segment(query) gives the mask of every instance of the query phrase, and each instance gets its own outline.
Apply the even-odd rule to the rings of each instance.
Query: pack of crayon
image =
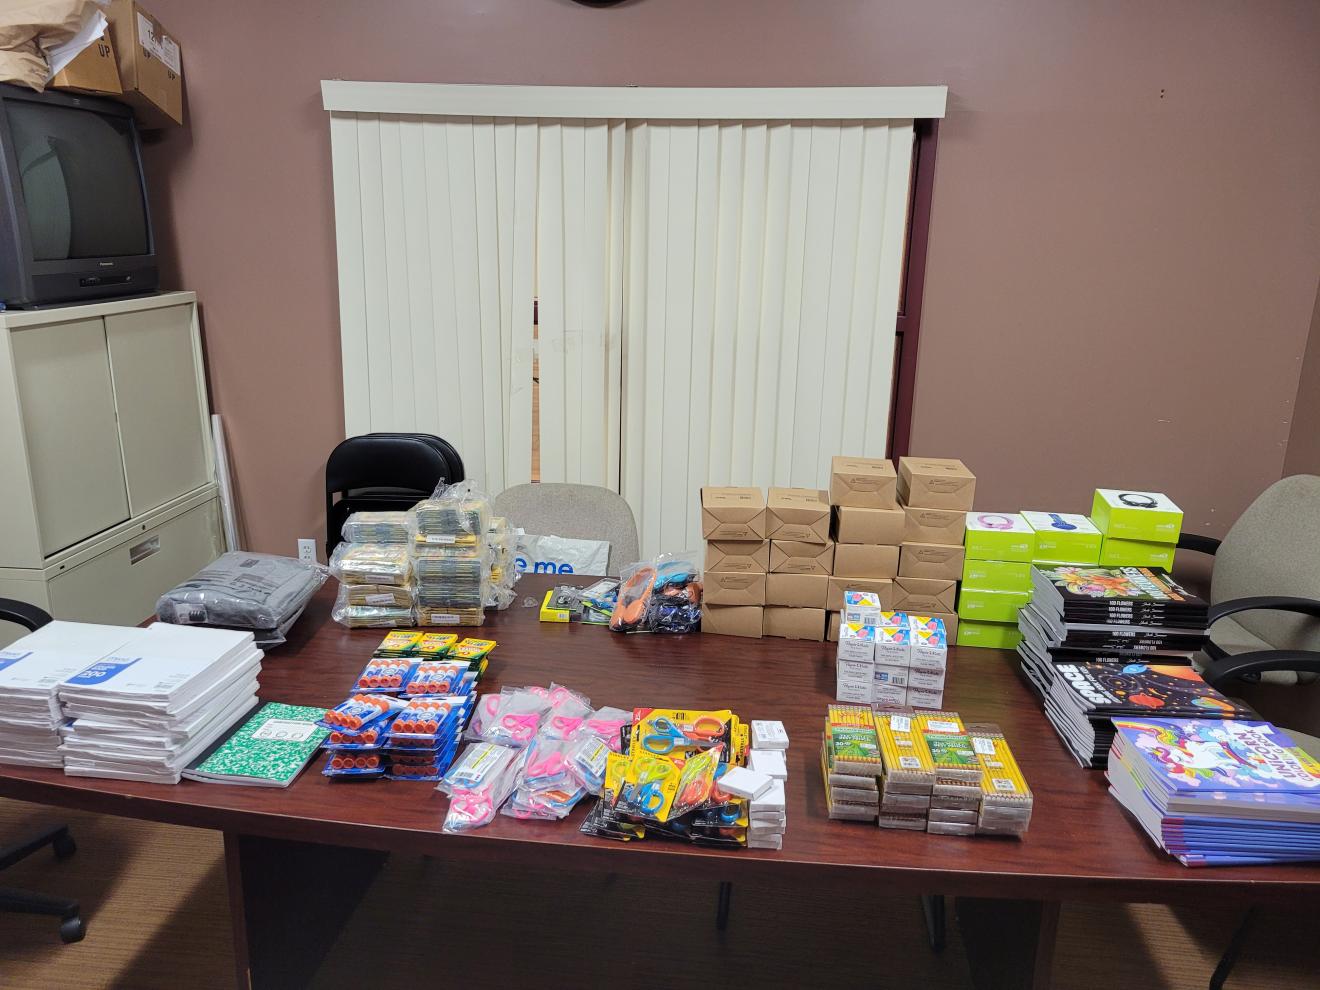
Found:
[[[929,749],[911,714],[876,712],[874,719],[885,769],[885,787],[887,792],[929,795],[935,780],[935,769]]]
[[[860,776],[880,776],[884,770],[872,710],[867,706],[843,705],[829,705],[826,729],[827,766],[829,770]]]
[[[487,639],[465,638],[460,641],[450,650],[449,655],[452,659],[466,661],[471,666],[475,666],[489,655],[497,645],[496,641]]]
[[[413,655],[417,650],[425,634],[416,631],[406,630],[396,630],[387,634],[375,651],[375,657],[401,657]]]
[[[373,657],[360,674],[355,685],[355,691],[362,693],[398,694],[411,674],[416,662],[405,658],[385,657]]]

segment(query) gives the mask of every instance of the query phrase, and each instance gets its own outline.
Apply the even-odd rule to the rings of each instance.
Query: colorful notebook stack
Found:
[[[1119,720],[1108,762],[1110,793],[1134,816],[1156,845],[1188,866],[1263,864],[1320,860],[1320,763],[1297,746],[1287,734],[1267,722],[1240,720],[1161,719]]]
[[[958,602],[959,628],[958,642],[963,645],[1012,650],[1021,638],[1016,624],[1019,611],[1031,598],[1030,569],[1035,553],[1036,532],[1024,517],[1019,513],[969,512],[966,517],[965,560]]]

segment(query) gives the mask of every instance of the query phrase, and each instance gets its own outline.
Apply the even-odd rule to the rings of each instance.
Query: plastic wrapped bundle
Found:
[[[364,511],[351,514],[345,522],[341,531],[342,538],[346,543],[391,544],[406,544],[410,540],[409,517],[407,511]]]
[[[456,485],[439,488],[430,499],[420,502],[409,511],[411,531],[417,544],[432,546],[482,546],[489,528],[492,516],[489,499],[466,482]]]
[[[308,601],[326,580],[328,572],[322,565],[282,556],[240,551],[234,551],[222,555],[191,578],[165,593],[157,602],[156,613],[161,621],[178,624],[200,625],[253,631],[256,645],[264,649],[284,643],[288,630],[301,614]]]
[[[342,543],[335,549],[330,562],[331,573],[343,584],[407,586],[412,576],[412,560],[406,545],[368,544]]]
[[[402,608],[411,608],[414,603],[413,590],[408,586],[363,584],[341,585],[340,597],[349,605],[384,606]]]
[[[350,628],[387,628],[410,627],[416,624],[414,612],[411,606],[353,604],[349,599],[350,587],[342,585],[331,614],[334,620]]]
[[[430,606],[419,605],[416,615],[418,625],[425,626],[479,626],[483,624],[485,616],[484,607],[459,607],[443,605]]]

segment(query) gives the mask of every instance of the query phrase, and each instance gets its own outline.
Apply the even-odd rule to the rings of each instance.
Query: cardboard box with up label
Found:
[[[885,459],[861,458],[836,456],[832,459],[829,495],[831,505],[870,508],[897,508],[897,474],[891,462]]]
[[[899,576],[951,580],[956,580],[960,577],[965,557],[964,547],[932,544],[904,543],[900,551]]]
[[[768,606],[764,609],[763,620],[763,632],[764,636],[815,641],[823,641],[826,623],[826,613],[824,609]]]
[[[767,573],[770,556],[769,541],[754,542],[732,541],[711,541],[706,544],[704,571]]]
[[[974,504],[975,476],[957,459],[901,457],[898,464],[898,494],[903,504],[918,507],[971,510]]]
[[[51,88],[89,94],[119,96],[124,92],[111,36],[107,33],[80,53],[54,77],[49,84]]]
[[[823,490],[771,487],[766,502],[767,509],[766,534],[771,540],[825,544],[830,541],[830,510],[827,493]]]
[[[702,519],[702,537],[711,541],[764,541],[766,537],[766,502],[762,489],[746,487],[703,487],[701,491]]]
[[[908,506],[903,508],[904,514],[903,542],[961,545],[964,541],[967,513],[961,510],[941,509]]]
[[[114,0],[107,12],[114,51],[117,57],[123,100],[133,107],[140,124],[145,128],[157,128],[184,123],[181,47],[153,15],[132,0]]]
[[[748,572],[706,572],[703,579],[703,601],[713,605],[742,605],[759,606],[765,604],[767,575]]]
[[[763,634],[763,608],[759,606],[722,606],[703,603],[701,632],[705,633],[753,638],[761,638]]]
[[[893,609],[911,614],[952,613],[956,606],[956,582],[949,579],[936,579],[905,577],[897,577],[894,582],[894,598]]]
[[[871,592],[878,596],[881,604],[885,609],[892,609],[892,605],[894,593],[892,580],[884,578],[846,578],[833,576],[828,579],[828,593],[826,609],[836,612],[844,609],[844,592],[849,590]]]
[[[844,506],[835,509],[834,533],[836,541],[840,543],[883,545],[897,546],[902,543],[905,524],[905,514],[901,508],[884,509]]]
[[[765,601],[767,606],[778,606],[804,608],[825,608],[828,598],[828,576],[816,574],[772,573],[766,577]]]
[[[899,556],[899,546],[860,544],[835,544],[834,555],[834,575],[841,577],[870,578],[892,578],[897,575]]]
[[[776,573],[827,575],[833,573],[835,550],[835,543],[820,544],[785,541],[771,541],[769,572]]]

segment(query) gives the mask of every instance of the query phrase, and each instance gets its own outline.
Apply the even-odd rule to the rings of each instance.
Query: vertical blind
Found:
[[[644,554],[695,547],[700,539],[697,488],[706,484],[822,486],[834,453],[884,456],[913,134],[911,119],[701,119],[712,102],[694,98],[687,114],[625,116],[606,91],[579,90],[583,117],[546,116],[541,87],[438,87],[466,91],[456,105],[480,105],[493,89],[492,117],[455,115],[447,98],[433,107],[412,88],[383,83],[390,93],[365,100],[333,98],[327,82],[335,192],[346,431],[411,430],[438,433],[457,445],[472,477],[494,492],[531,479],[533,357],[538,358],[540,479],[602,485],[622,493],[635,510]]]

